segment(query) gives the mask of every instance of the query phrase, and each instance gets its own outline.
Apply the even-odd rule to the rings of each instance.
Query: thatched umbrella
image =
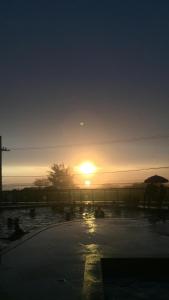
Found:
[[[153,175],[155,176],[152,176],[148,178],[143,182],[145,183],[152,184],[167,183],[168,181],[169,180],[163,177],[158,175]]]

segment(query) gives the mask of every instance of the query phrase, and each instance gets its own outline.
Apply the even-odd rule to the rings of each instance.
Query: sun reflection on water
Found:
[[[96,232],[96,228],[97,226],[95,221],[95,217],[93,215],[89,215],[85,213],[83,213],[83,219],[85,223],[87,226],[88,233],[92,234]]]

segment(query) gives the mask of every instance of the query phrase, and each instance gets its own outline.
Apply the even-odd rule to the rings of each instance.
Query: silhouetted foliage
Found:
[[[51,183],[53,187],[60,188],[71,188],[75,186],[74,184],[73,177],[72,173],[71,172],[70,168],[64,166],[66,165],[63,164],[55,164],[51,167],[51,171],[49,173],[48,179],[50,183]]]
[[[50,185],[50,183],[48,179],[42,179],[44,178],[40,179],[36,179],[34,182],[34,185],[37,187],[41,188],[42,187],[46,187]]]

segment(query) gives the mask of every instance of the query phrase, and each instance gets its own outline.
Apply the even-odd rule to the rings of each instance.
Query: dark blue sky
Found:
[[[9,1],[1,1],[0,8],[0,97],[1,101],[0,118],[1,133],[5,144],[12,147],[48,145],[63,143],[70,143],[87,142],[137,136],[164,134],[169,132],[169,123],[168,119],[169,111],[169,87],[168,83],[169,73],[169,2],[161,0],[124,1],[64,1]],[[116,166],[120,163],[125,166],[146,164],[155,165],[167,163],[168,155],[168,142],[155,142],[147,142],[135,145],[109,146],[101,149],[91,148],[64,150],[34,153],[19,153],[15,152],[5,155],[5,165],[47,165],[55,161],[64,161],[68,163],[75,163],[81,159],[90,159]],[[82,129],[79,125],[80,121],[84,121],[85,125]]]

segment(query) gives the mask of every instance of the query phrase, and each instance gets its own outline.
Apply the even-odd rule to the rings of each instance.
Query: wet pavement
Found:
[[[3,253],[0,269],[0,275],[1,279],[0,286],[0,295],[2,299],[18,300],[39,299],[43,300],[64,299],[99,299],[94,296],[99,291],[99,295],[102,295],[102,280],[98,263],[101,257],[141,257],[139,256],[160,257],[169,256],[169,226],[168,222],[150,223],[144,218],[114,218],[96,219],[92,216],[84,216],[84,219],[61,223],[40,232],[35,235],[30,234],[22,240],[22,244],[17,246],[20,242],[12,243],[11,250]]]
[[[70,207],[66,206],[62,207],[56,206],[52,207],[36,208],[32,215],[31,209],[14,209],[4,210],[0,211],[0,250],[10,244],[10,241],[6,239],[12,234],[14,230],[13,226],[8,226],[8,218],[12,219],[19,218],[20,225],[23,230],[27,232],[33,232],[36,230],[67,220],[75,219],[77,220],[95,216],[95,207],[87,204],[82,207],[77,206],[75,207]],[[141,211],[135,210],[137,211],[131,211],[120,209],[114,209],[110,207],[103,207],[105,218],[136,218],[145,217],[145,213]],[[71,214],[68,213],[71,212]]]

